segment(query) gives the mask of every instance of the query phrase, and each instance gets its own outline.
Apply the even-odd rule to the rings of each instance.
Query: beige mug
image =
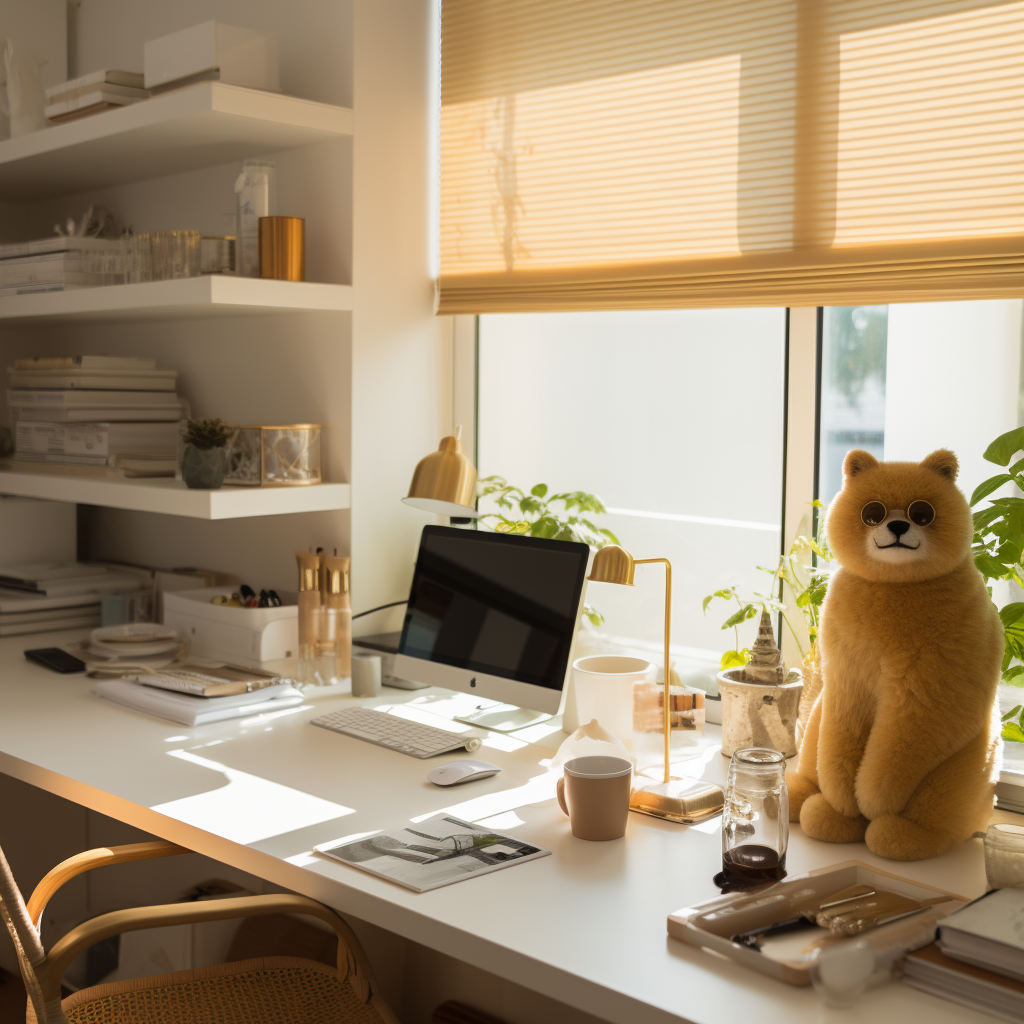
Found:
[[[565,763],[563,776],[557,782],[557,799],[562,810],[570,819],[571,830],[575,837],[590,841],[606,841],[621,838],[625,833],[630,798],[632,765],[630,761],[619,757],[600,755],[573,758]]]

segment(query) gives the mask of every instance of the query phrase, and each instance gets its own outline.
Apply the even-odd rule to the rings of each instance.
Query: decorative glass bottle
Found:
[[[786,874],[785,865],[789,833],[789,802],[785,779],[785,758],[781,752],[770,748],[748,747],[735,752],[731,758],[723,811],[722,846],[723,861],[722,871],[714,880],[725,891],[751,888],[782,879]]]

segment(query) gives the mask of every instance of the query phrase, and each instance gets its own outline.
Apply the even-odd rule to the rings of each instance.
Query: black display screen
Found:
[[[554,689],[562,688],[577,620],[577,612],[589,554],[586,544],[436,526],[424,527],[399,649],[404,655]]]

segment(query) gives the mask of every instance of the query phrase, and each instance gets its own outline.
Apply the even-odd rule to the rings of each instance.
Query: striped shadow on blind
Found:
[[[1019,296],[1024,290],[1024,0],[629,0],[446,0],[442,6],[441,225],[441,313],[516,311],[836,304]]]

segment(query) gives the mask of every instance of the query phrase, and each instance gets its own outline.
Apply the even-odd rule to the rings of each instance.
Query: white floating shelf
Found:
[[[0,470],[0,493],[124,509],[214,520],[348,509],[351,489],[348,484],[323,484],[297,487],[259,488],[227,486],[217,490],[191,490],[183,483],[168,478],[124,480],[45,472],[36,473],[19,470]]]
[[[0,194],[4,201],[30,200],[81,192],[170,175],[353,135],[353,114],[350,109],[262,91],[208,82],[165,93],[132,105],[44,129],[0,143]]]
[[[292,313],[307,311],[346,311],[352,309],[352,287],[347,285],[295,282],[217,275],[205,275],[200,277],[0,297],[0,321],[22,321],[157,320]]]

